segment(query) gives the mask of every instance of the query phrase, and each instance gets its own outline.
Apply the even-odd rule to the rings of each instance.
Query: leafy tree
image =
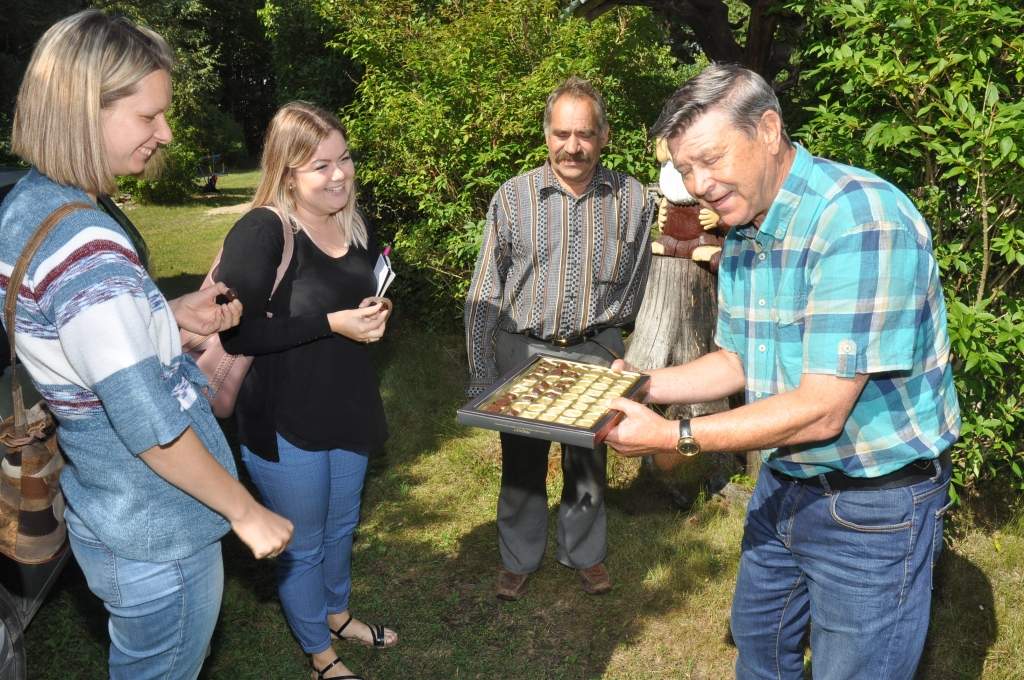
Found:
[[[206,127],[207,137],[202,141],[210,152],[223,154],[229,163],[238,165],[255,156],[260,150],[266,127],[277,108],[280,78],[270,57],[273,47],[260,16],[265,0],[205,0],[208,9],[208,34],[217,46],[219,89],[216,99],[211,102],[209,123]]]
[[[771,83],[782,71],[787,73],[787,82],[792,80],[792,66],[790,58],[804,24],[801,15],[787,8],[785,0],[572,0],[565,9],[576,16],[593,19],[616,7],[627,6],[645,6],[665,23],[673,54],[683,63],[692,63],[701,51],[709,61],[742,64],[762,75]]]
[[[365,69],[354,104],[345,111],[350,133],[361,160],[357,172],[384,224],[391,226],[404,281],[410,286],[401,293],[440,313],[432,316],[452,323],[461,317],[461,304],[475,258],[488,201],[503,181],[543,162],[546,156],[542,128],[543,105],[550,90],[571,73],[590,78],[605,96],[612,129],[611,143],[604,153],[604,163],[650,182],[657,168],[646,142],[646,128],[654,119],[663,100],[686,75],[666,49],[657,22],[644,10],[618,10],[593,23],[561,17],[556,0],[528,0],[512,3],[499,0],[423,3],[402,0],[387,1],[334,7],[334,22],[347,28],[339,38],[348,55]]]
[[[1000,0],[820,0],[812,5],[790,3],[794,11],[811,14],[807,45],[800,58],[817,64],[805,72],[797,106],[803,106],[806,119],[798,134],[814,152],[877,171],[913,195],[931,224],[946,293],[957,383],[964,419],[963,436],[956,448],[955,484],[962,490],[972,491],[980,482],[1000,477],[1024,491],[1024,385],[1021,359],[1024,354],[1024,312],[1021,271],[1024,266],[1024,172],[1024,20],[1016,3]]]
[[[46,29],[56,21],[87,6],[83,0],[0,0],[0,16],[3,20],[0,24],[0,165],[20,164],[20,160],[10,152],[10,134],[16,97],[21,83],[23,74],[38,39]]]
[[[220,82],[218,72],[218,49],[212,42],[208,28],[209,10],[201,0],[169,0],[164,3],[152,3],[145,0],[99,0],[92,5],[110,12],[120,13],[158,32],[175,50],[177,59],[173,75],[173,102],[168,118],[175,139],[164,154],[165,165],[158,179],[127,177],[120,180],[119,187],[144,201],[166,203],[180,202],[194,192],[200,158],[208,148],[204,142],[211,114],[218,117],[222,115],[210,104],[216,100]]]
[[[340,109],[352,102],[361,70],[338,45],[338,36],[346,31],[345,20],[346,13],[333,11],[330,0],[306,0],[302,2],[281,2],[277,0],[266,0],[258,14],[266,33],[272,70],[277,82],[277,104],[297,99],[309,101],[330,108]]]

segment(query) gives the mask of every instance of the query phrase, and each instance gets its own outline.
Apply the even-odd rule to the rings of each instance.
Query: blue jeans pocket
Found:
[[[77,562],[86,579],[90,591],[105,602],[115,606],[120,606],[121,602],[120,594],[117,586],[115,556],[70,510],[66,510],[65,515],[71,548]]]
[[[912,527],[914,512],[913,508],[914,502],[913,497],[908,489],[899,488],[888,490],[854,491],[834,492],[831,497],[830,512],[833,520],[842,527],[855,531],[869,533],[891,533],[907,530]]]

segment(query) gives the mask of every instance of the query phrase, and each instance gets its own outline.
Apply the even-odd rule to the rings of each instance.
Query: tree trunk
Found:
[[[712,350],[717,313],[717,277],[688,258],[653,256],[645,294],[625,357],[626,361],[639,369],[650,369],[682,364],[696,359]],[[667,415],[671,418],[700,416],[728,410],[730,401],[726,398],[710,402],[669,407]],[[735,470],[733,455],[708,452],[714,456],[710,484],[713,491],[717,491],[726,485]]]

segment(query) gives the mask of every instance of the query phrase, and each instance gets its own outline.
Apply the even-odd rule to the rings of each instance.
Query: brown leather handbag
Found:
[[[25,409],[21,386],[17,380],[15,314],[21,283],[32,259],[52,228],[73,211],[96,209],[87,203],[70,203],[62,206],[49,215],[37,229],[19,257],[9,280],[4,307],[4,317],[10,346],[11,366],[12,415],[3,421],[0,431],[3,458],[0,464],[0,552],[18,562],[32,564],[46,562],[58,555],[65,543],[64,499],[59,486],[59,477],[63,464],[56,433],[56,423],[44,400],[40,400],[30,408]]]

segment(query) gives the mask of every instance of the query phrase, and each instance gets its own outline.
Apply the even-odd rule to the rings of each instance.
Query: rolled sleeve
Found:
[[[858,373],[877,373],[910,369],[913,365],[916,329],[920,321],[925,292],[921,284],[929,280],[918,268],[928,265],[917,243],[902,225],[890,223],[876,223],[853,230],[834,242],[817,262],[811,277],[804,317],[804,368],[805,372],[834,374],[840,377],[851,377]]]
[[[156,446],[166,445],[178,438],[192,422],[187,410],[196,398],[202,398],[184,378],[176,374],[167,375],[155,357],[150,357],[129,368],[120,371],[91,386],[101,401],[113,428],[128,450],[137,455]]]

